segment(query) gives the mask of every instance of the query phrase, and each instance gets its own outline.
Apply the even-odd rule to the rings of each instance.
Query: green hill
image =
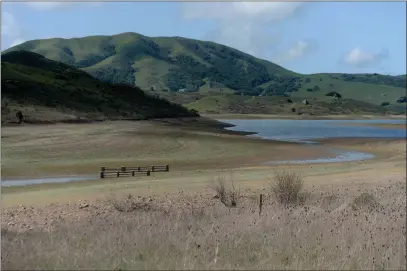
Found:
[[[52,39],[29,41],[5,51],[23,50],[32,51],[54,60],[63,62],[81,69],[101,80],[113,83],[124,83],[138,86],[145,89],[209,93],[214,90],[253,96],[288,96],[300,98],[316,99],[326,101],[332,98],[324,95],[333,91],[341,94],[343,98],[379,105],[385,103],[396,107],[401,105],[397,101],[400,97],[405,96],[406,88],[406,76],[391,76],[376,74],[320,74],[304,75],[293,72],[268,61],[262,60],[232,48],[211,42],[190,39],[178,37],[149,37],[134,33],[123,33],[118,35],[108,36],[90,36],[81,38],[63,39],[56,38]]]
[[[2,124],[16,119],[15,114],[17,110],[22,110],[28,121],[37,121],[74,120],[80,117],[88,119],[140,119],[155,118],[196,116],[195,113],[179,105],[170,103],[166,100],[147,94],[137,87],[119,85],[103,82],[81,70],[63,63],[47,59],[41,55],[25,51],[12,51],[2,55],[1,67],[2,113]]]

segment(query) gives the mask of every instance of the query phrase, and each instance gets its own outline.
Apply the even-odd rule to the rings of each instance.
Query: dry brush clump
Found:
[[[381,206],[374,196],[368,193],[365,192],[360,195],[356,197],[353,201],[351,205],[352,209],[356,211],[357,210],[361,210],[373,211],[381,208]]]
[[[330,208],[323,208],[320,203],[326,199],[327,192],[316,189],[311,192],[313,200],[307,201],[302,205],[291,205],[271,204],[263,206],[263,216],[259,217],[250,202],[240,199],[236,209],[240,212],[232,212],[222,204],[209,204],[220,201],[208,195],[203,201],[200,209],[198,196],[187,198],[184,204],[198,203],[194,208],[169,208],[169,215],[158,208],[147,210],[135,209],[130,212],[123,212],[113,207],[111,212],[103,216],[92,216],[72,224],[63,223],[52,231],[30,231],[21,233],[2,231],[2,265],[4,269],[108,269],[112,270],[125,269],[173,269],[211,269],[215,270],[248,269],[321,269],[406,270],[406,210],[405,183],[389,185],[372,191],[360,191],[359,196],[365,192],[374,196],[383,208],[371,211],[353,210],[351,206],[354,198],[343,192],[331,192],[328,201]],[[178,204],[175,199],[171,198],[172,205]]]
[[[240,191],[236,186],[235,182],[232,180],[228,181],[224,178],[220,177],[221,178],[218,178],[213,188],[216,194],[215,197],[219,199],[224,205],[231,208],[232,207],[236,207],[240,196]]]
[[[274,174],[273,179],[271,183],[271,193],[278,202],[284,205],[293,205],[301,203],[304,201],[305,193],[302,193],[303,186],[304,184],[303,179],[301,175],[295,172],[291,171],[276,171]]]
[[[130,193],[125,199],[120,199],[114,198],[110,199],[111,204],[114,208],[115,209],[120,212],[133,212],[138,210],[141,211],[148,211],[152,210],[155,206],[150,202],[154,201],[150,198],[146,199],[141,197],[134,198]]]

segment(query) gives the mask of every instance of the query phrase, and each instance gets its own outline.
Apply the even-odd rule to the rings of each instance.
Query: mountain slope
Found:
[[[138,119],[170,117],[196,116],[196,114],[179,105],[173,104],[165,100],[145,94],[141,89],[135,87],[109,84],[101,81],[81,70],[63,63],[47,59],[41,55],[25,51],[13,51],[2,55],[2,78],[1,82],[2,92],[2,120],[15,119],[15,110],[23,108],[24,113],[29,118],[43,118],[40,112],[57,115],[64,118],[82,116],[89,118],[105,118],[112,119],[123,118]]]
[[[285,69],[271,62],[259,59],[229,47],[211,42],[202,41],[177,37],[148,37],[134,33],[123,33],[118,35],[108,36],[93,36],[69,39],[53,39],[29,41],[5,51],[22,50],[33,51],[55,60],[80,68],[101,80],[114,83],[123,83],[135,85],[145,89],[168,89],[172,91],[200,91],[221,90],[255,96],[262,95],[270,95],[277,96],[288,95],[296,97],[325,99],[325,93],[335,91],[349,99],[353,99],[379,105],[386,101],[395,105],[398,98],[405,95],[406,83],[406,76],[389,76],[377,74],[324,74],[302,75]]]

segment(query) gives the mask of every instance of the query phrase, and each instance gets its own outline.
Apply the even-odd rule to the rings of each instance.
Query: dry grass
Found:
[[[299,173],[291,171],[275,171],[273,180],[271,183],[271,192],[275,199],[280,203],[286,206],[289,205],[297,204],[301,203],[304,199],[304,194],[301,194],[303,187],[304,183],[303,179]]]
[[[122,203],[107,201],[107,211],[103,212],[90,204],[88,208],[76,210],[89,215],[74,223],[63,221],[48,230],[35,230],[19,233],[2,230],[2,265],[4,269],[160,269],[322,269],[406,270],[406,184],[401,182],[377,186],[370,190],[357,192],[363,198],[370,198],[362,193],[368,193],[381,204],[382,208],[369,211],[351,208],[354,202],[359,202],[358,198],[347,193],[347,189],[323,191],[313,189],[304,204],[287,207],[266,200],[261,219],[256,212],[257,196],[242,194],[236,208],[227,208],[211,195],[186,196],[181,207],[175,198],[164,199],[160,202],[155,199],[141,199],[133,196],[125,198]],[[144,207],[140,208],[134,204],[142,202]]]

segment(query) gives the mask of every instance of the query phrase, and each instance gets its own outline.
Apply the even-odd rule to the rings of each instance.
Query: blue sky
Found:
[[[244,2],[236,3],[218,2],[196,3],[174,2],[110,2],[88,3],[49,2],[3,3],[1,7],[2,17],[2,50],[27,40],[57,37],[68,38],[92,35],[110,35],[125,32],[136,32],[149,36],[176,36],[215,41],[274,62],[294,71],[302,73],[335,72],[357,73],[374,72],[389,74],[406,74],[406,2]]]

